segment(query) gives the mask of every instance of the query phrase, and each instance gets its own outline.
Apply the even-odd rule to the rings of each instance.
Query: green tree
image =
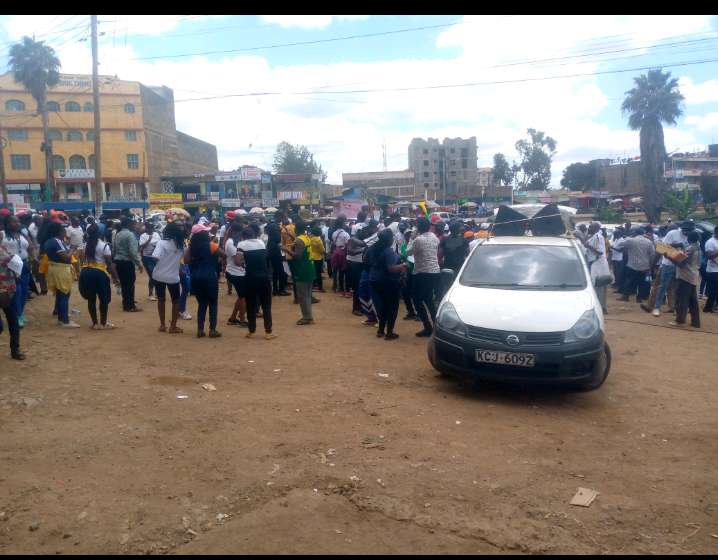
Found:
[[[327,173],[323,170],[321,165],[316,163],[313,155],[306,146],[302,145],[293,146],[290,142],[283,141],[277,145],[273,166],[275,173],[280,174],[309,173],[321,175],[322,184],[326,181]]]
[[[520,168],[524,176],[520,182],[521,188],[540,190],[548,188],[551,178],[551,164],[556,153],[557,142],[543,132],[529,127],[527,133],[531,140],[522,139],[516,142],[515,146],[522,159]]]
[[[52,154],[50,143],[48,139],[48,115],[46,110],[47,90],[56,86],[59,82],[60,60],[56,57],[54,49],[42,41],[36,41],[24,35],[21,41],[12,45],[9,52],[9,69],[14,72],[14,82],[22,85],[31,93],[37,104],[37,113],[41,115],[43,127],[44,149],[46,164],[46,179],[48,188],[54,184],[51,158]],[[51,193],[53,201],[59,201],[59,195],[55,185]]]
[[[676,125],[678,118],[683,115],[684,97],[679,90],[677,78],[671,79],[671,72],[664,72],[660,69],[653,69],[634,79],[634,87],[625,93],[626,97],[621,106],[622,114],[628,117],[628,125],[631,130],[639,130],[640,142],[641,170],[643,186],[643,202],[647,220],[652,223],[658,223],[660,219],[660,207],[663,201],[667,183],[664,178],[664,166],[666,155],[664,140],[663,125]]]
[[[704,171],[701,176],[700,181],[700,186],[701,194],[705,203],[713,203],[718,202],[718,175],[709,174]]]
[[[587,192],[585,191],[600,190],[605,184],[605,178],[598,179],[597,174],[597,164],[595,160],[588,163],[580,162],[573,163],[564,169],[562,178],[560,182],[561,186],[569,190]]]
[[[668,212],[675,221],[683,221],[687,219],[693,214],[695,213],[698,207],[698,202],[693,199],[689,190],[685,189],[682,195],[678,196],[668,192],[663,193]],[[645,204],[645,197],[644,199],[644,206]]]
[[[512,168],[508,163],[505,157],[502,153],[498,153],[493,156],[493,180],[494,184],[506,186],[511,185],[513,178]]]

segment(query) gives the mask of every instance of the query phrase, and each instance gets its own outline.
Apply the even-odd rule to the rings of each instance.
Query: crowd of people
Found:
[[[219,284],[226,281],[227,293],[237,298],[226,325],[247,329],[246,338],[256,338],[257,319],[262,317],[266,340],[273,340],[272,298],[292,296],[300,314],[296,325],[314,325],[312,306],[320,303],[313,293],[327,293],[322,282],[325,269],[333,292],[352,301],[346,310],[376,329],[377,338],[397,340],[396,324],[402,300],[407,310],[403,320],[423,323],[416,337],[431,337],[436,319],[437,304],[443,297],[441,269],[458,272],[473,248],[489,235],[490,224],[456,220],[446,223],[437,216],[405,220],[397,212],[379,221],[365,209],[350,221],[343,213],[335,218],[306,221],[296,214],[254,219],[239,212],[226,212],[224,223],[201,216],[189,220],[175,215],[161,230],[154,222],[138,223],[127,216],[112,224],[105,216],[68,219],[64,214],[40,215],[3,213],[0,237],[0,300],[8,325],[12,358],[24,359],[19,343],[20,331],[29,322],[24,312],[28,300],[53,292],[55,300],[53,312],[60,328],[73,329],[81,327],[71,319],[69,302],[74,280],[87,306],[94,330],[114,330],[107,317],[115,285],[123,313],[142,313],[135,296],[137,274],[147,274],[148,301],[156,302],[160,332],[183,334],[179,320],[193,320],[186,307],[189,294],[197,300],[197,337],[220,338],[218,310]],[[671,326],[683,327],[690,312],[692,326],[700,328],[699,299],[705,299],[704,312],[714,312],[718,298],[718,232],[701,248],[701,239],[690,220],[679,224],[665,224],[655,232],[651,226],[634,227],[629,223],[615,229],[610,241],[600,223],[580,224],[573,232],[583,251],[593,280],[613,271],[615,292],[624,303],[634,294],[642,309],[658,317],[665,298],[670,313],[676,312]],[[659,241],[681,251],[682,258],[655,250]],[[595,289],[606,313],[606,287]],[[167,293],[171,303],[167,318]]]

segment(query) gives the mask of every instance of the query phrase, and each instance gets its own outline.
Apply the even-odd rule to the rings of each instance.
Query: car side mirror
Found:
[[[594,284],[596,288],[604,287],[605,286],[609,285],[613,282],[613,278],[609,275],[604,275],[596,278]]]
[[[452,269],[448,269],[444,268],[446,269],[441,270],[441,277],[440,275],[442,285],[445,291],[446,291],[451,287],[453,283],[455,278],[454,272]]]

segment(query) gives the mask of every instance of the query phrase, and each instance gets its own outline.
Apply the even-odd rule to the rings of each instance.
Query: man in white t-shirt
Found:
[[[75,280],[79,280],[79,273],[82,266],[84,266],[84,232],[80,226],[79,218],[73,216],[71,219],[71,227],[65,229],[71,245],[78,245],[75,254],[77,262],[75,265],[77,276]]]
[[[705,247],[704,256],[706,260],[707,286],[706,287],[707,300],[703,310],[704,312],[713,313],[718,296],[718,227],[716,227],[712,237],[706,242]]]
[[[155,281],[153,275],[153,271],[155,267],[155,262],[152,257],[155,249],[162,238],[154,229],[154,223],[149,221],[145,223],[145,232],[139,237],[139,250],[141,254],[141,261],[148,275],[148,286],[149,292],[148,299],[152,301],[157,301],[157,297],[153,293],[155,286]]]
[[[242,232],[243,227],[239,224],[232,224],[227,232],[227,238],[224,249],[227,254],[226,275],[228,283],[232,285],[236,291],[237,299],[231,315],[227,322],[230,325],[237,325],[241,327],[247,327],[246,314],[246,292],[245,277],[246,273],[241,249],[238,252],[238,244],[243,241]],[[235,236],[237,236],[237,245],[234,241]]]
[[[653,315],[657,317],[660,316],[660,309],[664,298],[670,286],[673,287],[676,271],[676,267],[669,259],[664,256],[661,261],[660,274],[661,275],[659,287],[656,293],[656,298],[653,311]],[[668,232],[663,240],[663,243],[678,249],[683,249],[687,243],[687,234],[696,229],[692,220],[688,220],[679,225],[679,229]]]

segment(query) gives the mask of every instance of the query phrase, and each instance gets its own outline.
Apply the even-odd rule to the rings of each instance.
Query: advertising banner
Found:
[[[149,196],[151,204],[167,205],[176,204],[182,204],[183,200],[181,194],[177,193],[150,193]]]
[[[68,201],[79,201],[82,197],[81,193],[67,193],[67,197]]]
[[[185,195],[188,201],[196,201],[197,199],[197,194],[195,193],[189,193]]]
[[[261,177],[261,182],[264,184],[271,184],[271,174],[262,174]]]
[[[261,171],[257,168],[241,168],[241,176],[242,180],[253,181],[261,181]]]
[[[58,175],[57,180],[59,182],[68,182],[83,181],[94,180],[95,176],[94,169],[61,169],[56,171]]]
[[[21,212],[29,212],[31,211],[30,204],[28,203],[14,203],[13,206],[13,210],[16,215],[20,213]]]
[[[231,172],[227,173],[215,173],[215,179],[217,182],[228,181],[235,181],[242,180],[242,176],[241,172]]]
[[[274,197],[273,195],[273,191],[269,190],[270,191],[261,191],[261,198],[264,199],[269,199]]]
[[[337,216],[342,212],[346,214],[347,218],[351,219],[355,219],[359,211],[361,211],[362,206],[367,204],[365,202],[359,201],[354,201],[350,202],[344,201],[338,201],[334,203],[334,210],[333,215]]]
[[[140,198],[127,196],[127,197],[123,196],[121,197],[109,197],[107,198],[107,202],[130,203],[132,203],[137,202],[137,203],[141,202]]]
[[[218,201],[219,199],[219,192],[208,192],[207,195],[207,200],[210,201]]]
[[[226,198],[222,200],[222,206],[229,207],[242,207],[243,205],[242,199],[232,198]]]

